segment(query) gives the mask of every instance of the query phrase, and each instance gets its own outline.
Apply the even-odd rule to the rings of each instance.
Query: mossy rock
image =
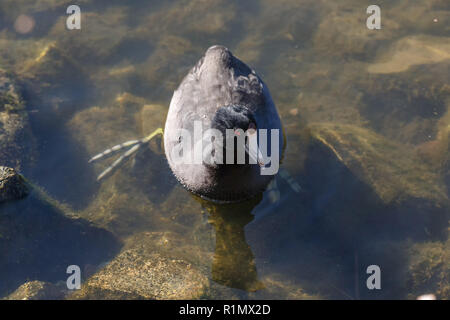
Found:
[[[27,184],[23,177],[14,170],[14,169],[6,167],[0,166],[0,203],[5,201],[16,200],[23,198],[29,193],[29,189]]]
[[[395,296],[414,300],[423,295],[430,294],[434,295],[438,300],[446,300],[450,299],[450,254],[449,239],[441,241],[431,241],[429,240],[414,242],[409,239],[397,241],[393,240],[389,241],[378,239],[362,249],[366,253],[364,258],[361,263],[369,264],[374,261],[378,261],[384,275],[383,277],[384,289],[377,294],[372,292],[366,291],[368,297],[371,295],[377,295],[382,298],[388,299]]]
[[[17,113],[25,110],[25,108],[23,100],[18,91],[16,85],[11,78],[11,75],[4,71],[0,69],[0,112]]]
[[[438,132],[438,123],[444,118],[448,108],[448,98],[450,94],[450,87],[448,83],[448,77],[450,41],[446,38],[440,37],[431,37],[422,35],[405,37],[397,41],[389,48],[383,51],[377,61],[367,66],[367,73],[363,73],[358,79],[353,78],[352,82],[357,90],[361,92],[361,98],[357,107],[360,113],[367,121],[367,125],[386,137],[402,143],[407,143],[416,146],[434,140]]]
[[[38,281],[30,281],[25,283],[18,288],[11,294],[4,298],[4,300],[59,300],[64,298],[67,291],[67,289],[62,286],[58,286],[54,284],[48,282]]]
[[[69,130],[76,141],[83,145],[87,152],[93,155],[102,151],[106,148],[127,141],[142,138],[151,133],[158,128],[164,127],[167,110],[167,107],[157,104],[149,103],[146,99],[127,93],[123,93],[116,96],[113,100],[110,106],[94,106],[75,114],[68,124]]]
[[[406,199],[416,198],[430,200],[439,206],[448,204],[447,191],[445,185],[437,172],[422,161],[415,151],[408,147],[389,140],[367,129],[349,125],[341,125],[329,123],[319,123],[310,125],[312,137],[326,146],[335,154],[338,159],[348,167],[350,171],[367,184],[372,187],[381,200],[386,203],[399,202]]]
[[[146,230],[150,227],[159,228],[163,225],[170,226],[174,221],[170,219],[177,210],[172,207],[179,201],[173,201],[172,194],[177,184],[168,166],[162,147],[162,137],[156,136],[149,144],[142,147],[135,156],[99,184],[94,182],[99,188],[96,197],[87,208],[80,213],[84,217],[89,220],[98,223],[113,232],[122,236],[129,235],[130,230],[138,231]],[[125,93],[117,96],[110,107],[91,107],[76,114],[69,123],[69,130],[73,138],[86,150],[87,154],[94,155],[108,148],[126,141],[143,138],[155,130],[164,126],[167,110],[165,106],[150,103],[144,98]],[[115,158],[102,160],[93,166],[92,176],[94,177],[107,167]],[[186,194],[187,198],[183,212],[191,212],[189,204],[195,202]],[[173,197],[177,198],[176,192]]]
[[[169,233],[142,233],[129,238],[120,254],[115,257],[110,263],[87,280],[82,286],[81,291],[73,294],[69,299],[190,299],[200,298],[208,284],[208,279],[202,269],[188,260],[181,258],[179,254],[181,250],[188,250],[193,249],[183,245],[182,241],[172,239],[174,235]]]
[[[298,284],[287,279],[285,275],[276,273],[266,275],[259,280],[263,283],[265,287],[260,290],[252,292],[247,292],[243,290],[236,290],[232,288],[226,287],[215,282],[212,282],[205,292],[201,299],[224,300],[269,300],[273,299],[282,300],[320,300],[325,298],[318,294],[312,294],[308,292]]]
[[[0,165],[9,166],[21,171],[28,168],[32,167],[34,159],[36,155],[35,140],[30,127],[28,115],[26,111],[24,101],[16,84],[11,75],[0,69]]]
[[[260,291],[253,292],[249,294],[249,299],[273,299],[274,296],[278,299],[289,300],[318,300],[322,299],[321,295],[308,293],[305,289],[298,285],[286,279],[284,275],[278,274],[271,274],[265,276],[261,278],[261,282],[264,283],[265,289]]]
[[[59,9],[64,9],[72,3],[68,0],[39,0],[31,2],[24,0],[6,0],[2,2],[0,7],[3,10],[12,10],[16,8],[19,10],[19,8],[24,11],[33,13],[43,11]],[[80,5],[84,5],[91,1],[89,0],[81,0],[77,3]]]
[[[450,99],[447,100],[447,111],[440,119],[437,126],[437,133],[435,139],[420,145],[416,148],[418,153],[424,161],[437,170],[440,171],[446,180],[447,188],[450,188]]]
[[[416,243],[409,248],[408,279],[407,283],[408,297],[413,299],[424,294],[435,294],[438,299],[450,300],[450,239],[445,242],[434,242]]]
[[[400,2],[382,3],[381,8],[381,30],[371,30],[366,27],[366,19],[370,16],[364,12],[369,4],[364,7],[355,6],[355,1],[327,2],[321,7],[325,14],[319,25],[318,30],[314,35],[314,44],[316,52],[324,55],[366,60],[372,59],[378,51],[385,51],[385,46],[406,34],[423,34],[427,37],[443,35],[443,30],[448,29],[449,21],[448,11],[442,0],[432,0],[425,3],[418,3],[413,0],[407,0]],[[383,12],[389,12],[389,14],[383,15]],[[438,21],[433,20],[438,17]]]
[[[109,4],[106,6],[98,5],[101,9],[100,13],[97,11],[94,4],[90,9],[84,9],[81,5],[82,15],[81,30],[67,30],[66,25],[67,16],[61,15],[49,32],[48,36],[56,41],[56,45],[66,56],[75,61],[83,61],[84,66],[95,69],[100,65],[115,63],[119,61],[136,54],[140,54],[136,47],[136,43],[128,25],[128,10],[123,6],[117,6]],[[142,43],[141,51],[145,49],[144,43]],[[123,55],[124,51],[128,53]]]
[[[236,8],[234,4],[230,2],[222,0],[214,0],[207,2],[200,0],[189,1],[183,0],[171,6],[163,7],[159,10],[155,12],[150,11],[143,22],[140,27],[148,36],[163,35],[169,34],[186,36],[187,35],[206,36],[223,34],[230,30],[232,23],[236,16]]]
[[[24,93],[27,95],[27,101],[35,107],[34,121],[43,126],[55,126],[67,119],[63,118],[69,116],[84,106],[82,102],[87,100],[92,88],[92,84],[83,65],[66,53],[57,42],[52,42],[41,49],[37,56],[24,62],[18,74],[18,80],[23,88]]]
[[[324,17],[321,21],[317,31],[314,35],[314,47],[317,52],[324,55],[333,56],[341,56],[361,60],[371,59],[375,54],[377,49],[393,37],[398,31],[400,26],[396,21],[389,16],[383,17],[383,32],[378,32],[367,28],[365,24],[368,16],[364,16],[364,11],[359,7],[353,4],[352,3],[333,3],[328,10],[328,15]]]
[[[446,37],[435,37],[420,35],[422,36],[411,36],[403,38],[395,42],[391,47],[387,49],[383,56],[378,59],[380,61],[370,64],[368,67],[368,73],[385,74],[402,72],[407,70],[414,65],[429,64],[438,63],[450,59],[450,40]]]

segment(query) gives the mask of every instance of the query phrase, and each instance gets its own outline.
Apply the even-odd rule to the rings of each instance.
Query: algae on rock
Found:
[[[378,196],[386,203],[390,203],[394,201],[401,201],[407,198],[415,198],[428,199],[434,201],[438,204],[445,204],[448,200],[445,187],[438,174],[425,164],[415,152],[406,146],[391,141],[367,129],[349,125],[341,125],[329,123],[318,123],[310,125],[313,137],[321,142],[332,150],[340,161],[344,163],[354,174],[369,185],[373,187]]]
[[[0,203],[11,200],[17,200],[22,198],[26,196],[29,192],[27,183],[21,175],[17,173],[14,169],[2,166],[0,166]]]
[[[69,299],[192,299],[200,298],[209,281],[199,267],[184,259],[179,257],[180,250],[190,250],[182,242],[174,240],[180,247],[171,244],[173,236],[169,233],[153,233],[145,232],[134,236],[128,239],[121,253],[102,269],[91,277],[82,286],[82,290],[72,295]],[[176,250],[169,250],[163,247],[168,247]]]
[[[64,288],[64,285],[60,286],[47,282],[40,281],[34,280],[36,281],[30,281],[25,283],[18,288],[11,294],[4,298],[4,300],[54,300],[63,299],[67,292],[67,288]]]
[[[103,182],[100,186],[96,198],[82,214],[90,220],[94,221],[123,235],[130,233],[130,226],[135,226],[139,229],[149,226],[155,227],[169,218],[162,216],[162,222],[149,213],[158,213],[161,209],[161,205],[170,193],[175,184],[161,148],[161,137],[155,137],[149,144],[142,147],[131,161],[125,164]],[[160,105],[149,104],[146,99],[126,93],[117,96],[113,104],[109,107],[92,107],[76,114],[69,123],[69,129],[72,136],[91,155],[97,154],[103,150],[128,140],[141,139],[164,125],[167,109]],[[100,172],[110,164],[107,159],[94,167]]]
[[[414,36],[412,37],[408,37],[398,40],[392,47],[387,50],[388,54],[385,54],[381,61],[368,65],[368,73],[393,73],[402,72],[415,65],[436,63],[450,59],[450,39],[446,37]]]
[[[407,287],[410,298],[415,298],[421,295],[431,293],[435,294],[437,298],[446,300],[450,299],[450,239],[445,242],[429,242],[413,244],[409,249],[409,257]]]
[[[32,167],[36,152],[35,145],[35,140],[30,127],[28,115],[25,107],[25,103],[15,83],[9,74],[0,69],[0,165],[9,166],[21,171]]]

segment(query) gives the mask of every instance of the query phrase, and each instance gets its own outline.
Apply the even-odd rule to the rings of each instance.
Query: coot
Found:
[[[104,178],[157,134],[164,134],[164,147],[167,160],[172,171],[177,179],[186,189],[203,198],[217,202],[236,202],[249,199],[263,192],[278,170],[284,144],[281,122],[274,103],[267,87],[255,71],[237,58],[226,47],[217,45],[209,48],[204,55],[184,78],[172,97],[165,125],[164,133],[161,127],[144,139],[128,141],[113,147],[91,158],[90,162],[101,159],[127,147],[131,148],[99,175],[98,180]]]
[[[283,148],[283,138],[281,122],[274,103],[267,87],[255,71],[237,58],[226,47],[217,45],[209,48],[205,54],[184,78],[172,98],[164,130],[164,146],[167,160],[177,180],[186,188],[195,194],[210,200],[222,202],[234,202],[248,199],[263,191],[278,170],[278,164]],[[205,133],[210,129],[218,130],[222,135],[223,141],[216,141],[216,146],[211,152],[221,154],[222,163],[183,161],[174,158],[180,151],[180,145],[185,148],[180,152],[195,157],[202,149],[195,149],[199,140],[208,143],[211,136]],[[240,149],[238,138],[243,132],[247,137],[246,147],[247,154],[244,163],[237,164],[237,154]],[[248,136],[257,132],[258,149],[248,148]],[[200,138],[195,130],[197,125],[203,131],[204,135]],[[186,144],[183,133],[188,133],[192,140]],[[230,141],[235,141],[234,148],[230,149]],[[235,136],[228,140],[230,130]],[[232,164],[225,159],[236,160]],[[261,144],[266,145],[262,153]],[[217,151],[217,145],[224,148]],[[227,155],[231,152],[232,156]]]

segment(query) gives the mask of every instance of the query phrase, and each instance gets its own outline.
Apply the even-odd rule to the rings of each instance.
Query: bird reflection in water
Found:
[[[219,204],[206,201],[194,196],[206,210],[208,214],[208,222],[214,227],[216,236],[215,252],[212,264],[212,280],[222,285],[233,288],[241,289],[249,292],[253,292],[264,288],[264,284],[258,280],[258,277],[253,253],[246,241],[244,227],[253,220],[252,210],[258,205],[262,198],[262,194],[244,202],[228,204]]]

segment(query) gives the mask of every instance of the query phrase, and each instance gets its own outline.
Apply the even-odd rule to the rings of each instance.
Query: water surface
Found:
[[[76,228],[70,222],[55,224],[52,213],[35,220],[33,205],[28,204],[29,217],[9,215],[14,226],[35,240],[17,242],[13,236],[6,242],[0,277],[0,296],[9,294],[27,280],[66,281],[65,265],[80,264],[85,282],[100,290],[83,292],[80,297],[109,298],[107,290],[120,292],[119,297],[193,298],[350,299],[411,299],[430,292],[443,299],[450,297],[450,271],[448,232],[449,208],[449,105],[450,9],[448,1],[379,1],[382,29],[370,31],[366,26],[368,1],[267,0],[237,1],[214,0],[174,1],[79,1],[82,17],[81,30],[66,30],[66,9],[70,1],[43,0],[35,2],[2,0],[0,4],[0,68],[13,73],[26,105],[37,149],[33,162],[23,164],[22,172],[69,212],[94,225],[64,236],[64,231]],[[89,157],[117,143],[145,136],[163,125],[170,100],[181,79],[210,46],[221,43],[258,72],[268,86],[282,118],[288,143],[282,166],[302,188],[299,194],[278,176],[279,201],[272,203],[268,192],[246,203],[228,206],[212,205],[192,196],[173,180],[158,139],[113,175],[99,184],[95,178],[109,163],[88,165]],[[366,267],[377,264],[381,270],[382,290],[368,290]],[[82,241],[84,232],[90,234],[92,246]],[[130,264],[127,270],[119,269],[117,261]],[[144,276],[148,273],[161,275],[161,279]],[[160,269],[150,266],[160,260]],[[135,285],[128,285],[129,279],[136,279]],[[19,250],[23,254],[13,262]]]

